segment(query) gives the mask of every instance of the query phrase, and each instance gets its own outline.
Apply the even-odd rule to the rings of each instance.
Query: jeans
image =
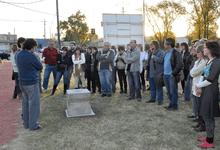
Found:
[[[170,100],[170,102],[169,107],[178,108],[178,84],[175,79],[176,78],[171,75],[164,75],[164,80],[166,88],[167,88],[168,96]]]
[[[20,86],[22,93],[22,116],[24,127],[25,128],[34,129],[38,127],[38,121],[40,113],[40,96],[39,83],[37,82],[36,84],[32,85],[20,85]]]
[[[101,90],[102,94],[112,94],[112,82],[111,84],[112,78],[112,72],[110,70],[104,69],[105,70],[101,70],[99,71],[99,75],[101,86]]]
[[[149,78],[150,88],[151,100],[154,100],[155,102],[155,100],[159,102],[160,103],[164,102],[163,101],[163,87],[158,85],[156,85],[156,78]]]
[[[190,75],[188,75],[186,83],[185,82],[184,96],[185,101],[190,101],[191,100],[191,96],[192,84],[192,77],[191,79]]]
[[[68,72],[66,69],[65,71],[61,72],[63,71],[57,71],[55,82],[55,85],[58,85],[63,75],[63,79],[64,85],[67,85],[68,81]]]
[[[55,81],[56,75],[56,65],[50,65],[46,64],[44,73],[43,88],[46,89],[48,88],[48,84],[50,77],[51,72],[53,72],[54,81]]]
[[[20,98],[21,94],[21,91],[19,85],[18,73],[16,72],[14,72],[15,82],[15,86],[13,96],[14,99],[17,98],[18,95]]]
[[[197,97],[193,95],[192,98],[193,114],[194,115],[197,117],[199,117],[199,110],[201,103],[200,97]]]
[[[144,68],[141,74],[140,73],[141,80],[142,90],[146,91],[144,90],[146,90],[146,86],[145,82],[146,84],[145,79],[145,70]]]
[[[129,90],[130,98],[141,98],[141,88],[140,77],[140,73],[138,72],[129,72],[128,70],[127,74],[129,83]]]
[[[116,86],[117,78],[116,74],[117,70],[116,67],[113,67],[112,74],[112,90],[115,94]]]
[[[73,71],[73,65],[72,65],[68,67],[67,72],[68,72],[67,75],[67,89],[71,88],[70,87],[70,83]]]
[[[120,91],[123,92],[127,92],[127,81],[125,71],[125,69],[122,69],[118,70],[118,75],[120,87]]]
[[[96,88],[98,87],[98,91],[101,93],[101,88],[99,76],[98,71],[93,71],[95,72],[91,72],[92,87],[92,92],[95,93],[96,92]]]

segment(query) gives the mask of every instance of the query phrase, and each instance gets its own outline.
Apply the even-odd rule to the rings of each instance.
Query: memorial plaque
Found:
[[[67,90],[68,99],[67,100],[67,108],[65,112],[67,117],[75,117],[92,116],[96,114],[93,111],[89,102],[90,98],[90,91],[89,91],[86,89],[73,89],[71,90]]]

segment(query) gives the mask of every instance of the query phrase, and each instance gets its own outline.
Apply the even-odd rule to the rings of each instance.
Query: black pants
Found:
[[[145,70],[144,68],[140,75],[141,77],[141,86],[142,84],[141,88],[142,86],[142,90],[146,90],[145,77]]]
[[[19,96],[21,93],[21,91],[19,86],[18,73],[16,72],[12,73],[14,74],[15,84],[14,93],[13,94],[13,98],[16,99],[18,95]]]
[[[121,69],[123,70],[116,70],[118,71],[118,75],[120,87],[120,91],[123,92],[127,92],[127,81],[125,71],[125,69]]]
[[[98,87],[98,91],[101,92],[101,84],[100,83],[98,71],[93,71],[95,72],[91,72],[91,76],[92,86],[92,92],[95,93],[96,92],[96,88]]]
[[[87,88],[90,92],[92,90],[91,87],[92,79],[91,70],[90,72],[86,72],[87,86]]]

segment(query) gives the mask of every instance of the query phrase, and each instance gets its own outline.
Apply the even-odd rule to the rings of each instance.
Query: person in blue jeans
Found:
[[[152,41],[150,45],[150,52],[151,50],[149,61],[149,77],[150,89],[151,99],[146,103],[154,103],[157,101],[159,106],[163,104],[163,65],[164,53],[159,47],[159,43],[156,41]]]
[[[166,53],[165,51],[164,64],[164,82],[167,89],[169,100],[170,98],[170,102],[169,104],[166,108],[167,110],[171,110],[171,111],[179,109],[178,108],[178,82],[180,82],[181,71],[183,66],[182,58],[180,52],[178,52],[175,48],[174,50],[175,44],[175,39],[171,38],[167,38],[169,39],[166,39],[164,46]]]
[[[137,99],[138,102],[141,102],[142,97],[141,94],[141,90],[140,73],[141,69],[140,68],[140,52],[137,48],[136,40],[131,40],[130,43],[130,50],[128,50],[125,58],[126,66],[126,70],[128,78],[129,88],[129,96],[128,101]]]
[[[99,62],[98,68],[99,72],[99,76],[101,85],[101,89],[102,97],[109,96],[107,97],[111,97],[112,95],[112,70],[114,66],[114,54],[113,50],[110,49],[110,45],[111,46],[109,42],[105,42],[104,44],[104,48],[100,51],[98,53],[96,57]]]
[[[19,80],[20,87],[22,95],[22,116],[23,124],[25,129],[36,130],[40,129],[41,127],[38,121],[39,120],[40,110],[40,99],[39,78],[39,71],[43,69],[43,67],[41,63],[37,57],[35,56],[34,51],[37,46],[36,40],[32,39],[26,39],[26,40],[23,45],[23,50],[20,51],[16,56],[16,63],[18,68]]]
[[[56,48],[55,47],[55,42],[51,40],[50,42],[49,40],[49,47],[44,49],[42,57],[44,61],[45,65],[44,77],[43,84],[43,89],[46,90],[48,89],[48,84],[50,77],[51,71],[53,74],[54,80],[55,82],[56,74],[56,68],[58,52]]]
[[[55,95],[54,94],[59,83],[63,75],[64,90],[64,94],[65,96],[68,86],[68,57],[67,53],[68,49],[67,47],[63,47],[62,50],[62,51],[59,55],[58,53],[57,62],[57,72],[55,82],[53,86],[52,92],[51,95]]]

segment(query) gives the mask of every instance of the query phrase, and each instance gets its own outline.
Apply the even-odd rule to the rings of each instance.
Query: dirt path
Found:
[[[12,69],[11,64],[10,62],[5,62],[2,64],[0,64],[0,145],[6,144],[15,138],[16,138],[16,132],[17,130],[20,113],[19,112],[20,105],[20,101],[16,99],[17,100],[12,100],[12,96],[14,85],[14,81],[11,80]]]

